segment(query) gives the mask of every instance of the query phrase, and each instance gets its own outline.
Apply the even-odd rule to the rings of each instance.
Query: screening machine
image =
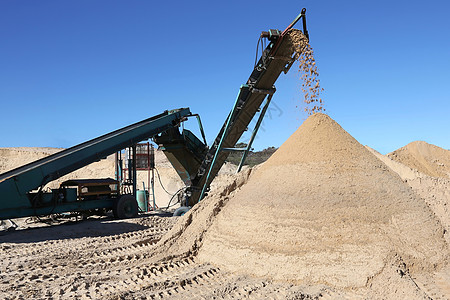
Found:
[[[117,152],[127,147],[132,147],[144,140],[153,139],[164,152],[186,186],[180,198],[182,206],[178,211],[182,213],[197,203],[207,194],[210,184],[229,155],[230,151],[242,151],[243,155],[238,170],[242,167],[265,113],[276,90],[274,84],[282,72],[286,74],[300,53],[294,47],[292,39],[288,38],[290,32],[296,30],[292,28],[299,20],[303,19],[303,34],[309,39],[306,28],[305,9],[300,14],[283,32],[276,30],[270,30],[261,34],[259,42],[268,41],[247,82],[241,86],[233,107],[211,147],[207,146],[203,129],[199,116],[191,113],[189,108],[182,108],[165,112],[150,118],[104,135],[2,174],[0,174],[0,219],[4,219],[79,211],[90,211],[98,209],[112,209],[116,217],[123,218],[136,216],[138,212],[136,200],[136,179],[130,194],[123,193],[119,187],[122,183],[116,179],[81,179],[65,181],[59,188],[48,191],[43,190],[46,184],[74,171]],[[249,142],[246,148],[234,148],[258,111],[260,112]],[[202,141],[187,129],[180,130],[180,124],[190,117],[198,117]]]

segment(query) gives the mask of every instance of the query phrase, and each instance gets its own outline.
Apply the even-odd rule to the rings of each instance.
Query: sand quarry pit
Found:
[[[130,220],[90,220],[80,223],[6,233],[0,237],[1,272],[0,277],[1,297],[5,299],[66,299],[70,298],[91,299],[330,299],[450,299],[449,239],[448,235],[449,217],[447,208],[450,200],[448,178],[431,176],[363,146],[327,115],[314,114],[263,164],[235,175],[223,176],[215,185],[209,196],[182,217],[174,218],[154,215]],[[439,158],[444,167],[447,162]]]

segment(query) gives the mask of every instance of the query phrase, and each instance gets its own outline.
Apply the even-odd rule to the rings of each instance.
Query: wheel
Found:
[[[180,216],[184,215],[188,210],[189,212],[190,207],[183,206],[179,208],[174,211],[173,216]]]
[[[113,213],[115,217],[120,219],[131,218],[136,217],[138,214],[138,205],[136,199],[131,195],[124,195],[119,198],[117,198],[114,202],[113,209]]]

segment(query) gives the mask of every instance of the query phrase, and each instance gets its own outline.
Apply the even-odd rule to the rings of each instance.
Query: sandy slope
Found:
[[[429,176],[394,160],[387,156],[381,154],[367,145],[366,148],[370,151],[379,159],[400,176],[402,180],[412,188],[426,203],[441,222],[446,230],[445,236],[448,244],[450,244],[450,181],[446,178]],[[447,268],[426,275],[422,274],[415,276],[415,282],[424,290],[429,290],[428,295],[435,299],[441,298],[446,299],[450,298],[450,269],[447,265]]]
[[[115,220],[101,219],[36,229],[4,233],[0,238],[0,299],[202,299],[330,299],[338,297],[343,294],[325,286],[309,287],[275,282],[227,272],[209,263],[199,261],[192,252],[170,257],[163,251],[165,238],[161,240],[178,219],[155,216],[149,216],[128,220]],[[231,180],[231,186],[224,190],[225,194],[237,187]],[[186,221],[181,218],[177,225]]]

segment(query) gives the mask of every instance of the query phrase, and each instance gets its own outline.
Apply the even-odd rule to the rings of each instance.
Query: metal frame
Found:
[[[296,57],[296,51],[292,46],[290,39],[285,38],[289,32],[298,21],[303,20],[303,33],[308,37],[306,26],[306,9],[303,9],[293,22],[279,35],[279,31],[271,30],[268,32],[263,32],[260,38],[267,38],[270,43],[265,47],[250,76],[245,85],[241,87],[238,98],[239,104],[235,103],[234,107],[228,116],[219,133],[213,142],[201,164],[195,176],[191,178],[189,205],[194,205],[202,199],[205,195],[213,178],[217,175],[221,166],[226,160],[230,151],[244,151],[244,156],[241,160],[240,167],[241,168],[251,148],[251,145],[260,126],[267,109],[261,114],[261,118],[255,127],[251,143],[244,149],[237,149],[233,148],[247,129],[254,116],[265,107],[264,101],[266,100],[267,94],[273,94],[271,90],[276,81],[282,72],[287,72],[292,65]]]
[[[226,125],[219,143],[216,150],[210,166],[208,172],[205,183],[202,188],[200,196],[198,200],[199,203],[201,199],[202,199],[206,191],[211,174],[211,172],[215,165],[217,157],[220,152],[222,148],[223,142],[225,139],[228,133],[228,131],[230,127],[231,121],[234,117],[236,114],[238,110],[240,110],[239,106],[238,106],[240,98],[240,95],[243,89],[248,87],[248,85],[241,85],[240,89],[235,101],[233,108],[228,117],[226,123]]]
[[[116,180],[107,180],[109,179],[101,180],[80,180],[75,179],[73,180],[69,180],[62,183],[60,187],[65,187],[76,186],[78,192],[77,197],[79,201],[83,200],[87,196],[98,196],[98,197],[106,195],[112,197],[117,197],[119,194],[119,187],[120,183]],[[110,189],[102,191],[101,190],[90,192],[88,187],[107,187]],[[86,192],[82,192],[84,188],[88,188]]]
[[[236,172],[236,173],[240,172],[244,164],[247,157],[248,153],[250,150],[253,142],[256,136],[263,119],[273,96],[273,94],[270,94],[267,98],[263,108],[258,119],[248,144],[242,156],[240,163]]]
[[[198,202],[202,199],[206,191],[211,174],[211,172],[215,165],[217,157],[221,151],[244,151],[244,152],[237,170],[238,173],[241,170],[250,149],[259,129],[266,112],[273,96],[276,90],[274,86],[273,88],[268,90],[258,89],[250,87],[250,91],[253,93],[263,94],[267,94],[268,96],[265,102],[252,133],[250,140],[246,148],[222,148],[223,143],[229,131],[230,125],[236,114],[240,109],[239,104],[240,95],[243,88],[248,88],[248,85],[242,85],[239,92],[232,110],[227,118],[226,125],[216,151],[209,167],[208,172],[205,183],[203,185],[201,193]]]
[[[189,108],[182,108],[172,111],[168,111],[134,124],[122,128],[54,154],[7,172],[0,175],[0,219],[14,218],[53,213],[58,213],[70,211],[87,210],[98,208],[111,208],[113,204],[113,199],[80,201],[57,203],[46,203],[44,207],[37,205],[35,199],[39,199],[37,194],[48,195],[50,193],[42,192],[43,187],[48,183],[84,166],[99,160],[120,150],[152,137],[168,129],[176,127],[183,118],[191,114]],[[38,189],[38,193],[34,196],[31,191]],[[134,185],[133,190],[135,195],[136,188]]]
[[[190,114],[192,115],[188,116],[189,117],[195,116],[197,120],[200,132],[202,136],[204,144],[207,145],[206,137],[204,131],[201,119],[199,114]]]

